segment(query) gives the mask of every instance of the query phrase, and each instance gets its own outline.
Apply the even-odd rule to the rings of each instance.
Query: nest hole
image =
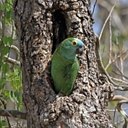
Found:
[[[53,14],[52,21],[53,19],[53,40],[52,53],[53,53],[59,44],[60,43],[67,37],[67,32],[66,19],[65,15],[63,11],[59,9],[60,10],[56,10]]]

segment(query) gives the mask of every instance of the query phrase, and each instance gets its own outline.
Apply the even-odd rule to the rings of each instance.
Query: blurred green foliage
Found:
[[[22,90],[21,75],[21,71],[20,66],[16,66],[18,65],[8,63],[8,62],[5,57],[9,57],[10,53],[10,47],[13,43],[14,45],[14,34],[15,29],[12,29],[8,35],[6,32],[9,25],[12,28],[14,28],[13,13],[13,0],[6,0],[4,1],[0,1],[0,25],[1,23],[0,30],[0,109],[12,109],[21,110],[23,109],[22,96]],[[8,121],[7,117],[0,117],[0,128],[3,128],[8,126]],[[8,108],[8,103],[14,104],[13,105],[14,108]]]

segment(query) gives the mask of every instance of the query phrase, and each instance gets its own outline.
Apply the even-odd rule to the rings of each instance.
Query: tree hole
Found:
[[[52,18],[53,22],[53,41],[52,54],[54,52],[56,48],[59,44],[60,43],[67,37],[67,29],[65,16],[63,11],[59,9],[60,10],[56,10],[53,14],[53,20]]]

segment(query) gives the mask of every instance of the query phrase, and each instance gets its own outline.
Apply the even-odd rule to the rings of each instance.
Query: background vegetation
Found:
[[[0,109],[10,109],[21,110],[23,109],[22,98],[22,91],[21,76],[21,72],[19,60],[20,57],[19,54],[18,44],[16,40],[15,30],[13,18],[13,0],[1,0],[0,3]],[[0,128],[9,127],[13,127],[12,123],[10,120],[14,119],[12,118],[4,117],[0,116]]]
[[[97,0],[97,2],[93,16],[95,21],[94,26],[94,31],[97,33],[100,40],[100,46],[99,51],[102,65],[110,81],[114,86],[114,96],[108,107],[108,111],[110,114],[114,125],[118,128],[127,128],[128,114],[128,21],[128,1],[126,0],[106,0],[108,1],[102,0]],[[122,110],[126,113],[127,113],[127,117],[125,119],[124,113],[122,116],[122,113],[117,111],[122,111],[117,107],[122,106]],[[92,0],[93,4],[93,8],[95,4],[95,0]]]

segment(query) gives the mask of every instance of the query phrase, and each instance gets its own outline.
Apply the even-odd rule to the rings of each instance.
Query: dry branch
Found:
[[[6,116],[10,117],[24,119],[26,119],[26,113],[25,112],[21,112],[16,110],[10,110],[0,109],[0,116],[4,116],[8,117]]]

